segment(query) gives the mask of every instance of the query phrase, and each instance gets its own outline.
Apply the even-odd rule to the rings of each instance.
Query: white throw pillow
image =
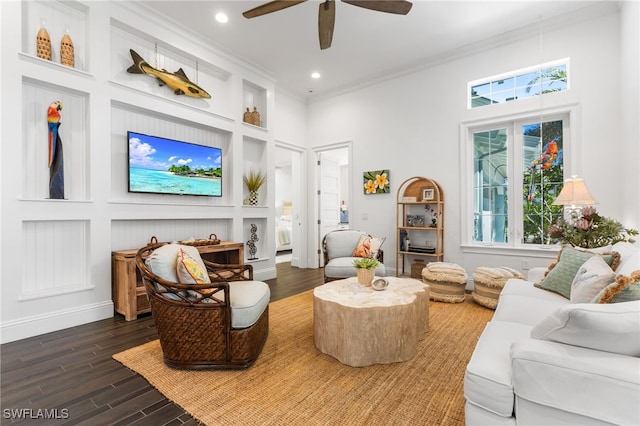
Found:
[[[609,284],[615,281],[615,274],[609,265],[599,256],[593,256],[584,263],[579,269],[571,285],[570,300],[571,303],[590,303],[598,293]]]
[[[636,270],[640,270],[640,250],[637,245],[626,242],[618,242],[613,246],[612,250],[619,252],[621,257],[619,264],[615,272],[622,275],[631,275],[632,272]]]
[[[531,332],[531,338],[551,341],[603,351],[636,357],[640,357],[640,299],[639,301],[625,302],[613,304],[568,304],[563,306],[536,325]]]

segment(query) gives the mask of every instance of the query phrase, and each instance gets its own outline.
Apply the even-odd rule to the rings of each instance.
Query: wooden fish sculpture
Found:
[[[146,74],[157,79],[161,86],[167,85],[172,89],[176,95],[184,95],[196,98],[200,98],[211,99],[210,94],[194,83],[190,81],[184,72],[181,68],[173,74],[165,70],[159,70],[151,66],[137,53],[130,48],[130,53],[134,64],[127,69],[127,72],[137,74]]]

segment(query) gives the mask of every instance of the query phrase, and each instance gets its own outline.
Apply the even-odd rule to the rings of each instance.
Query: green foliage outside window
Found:
[[[541,138],[541,147],[545,147],[550,141],[556,141],[558,148],[558,159],[547,169],[540,167],[529,170],[526,163],[523,175],[523,243],[528,244],[551,244],[552,242],[547,232],[550,225],[562,217],[562,206],[551,205],[563,187],[563,164],[562,160],[563,144],[563,125],[562,120],[543,122],[541,135],[539,123],[535,125],[525,126],[524,135]],[[531,182],[533,177],[534,183],[532,188]]]

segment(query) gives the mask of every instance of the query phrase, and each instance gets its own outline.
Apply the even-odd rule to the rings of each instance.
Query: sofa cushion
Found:
[[[516,416],[519,424],[534,425],[640,425],[640,411],[637,404],[640,399],[640,359],[613,353],[533,339],[526,339],[514,343],[511,348],[511,362],[512,380],[516,397]],[[531,401],[538,411],[534,413],[531,408],[520,411],[520,404],[524,401]],[[550,413],[549,406],[558,409],[558,414]],[[567,412],[576,416],[566,416]]]
[[[511,378],[511,361],[509,351],[513,342],[529,338],[532,327],[527,325],[500,321],[491,321],[486,325],[467,366],[464,378],[464,396],[469,403],[504,417],[509,417],[513,414],[514,394]]]
[[[340,257],[332,259],[325,265],[324,270],[325,276],[333,278],[342,278],[355,277],[357,274],[357,270],[354,266],[354,261],[361,259],[357,257]],[[376,276],[382,277],[386,275],[386,269],[384,265],[380,263],[375,269],[374,274]]]
[[[527,325],[532,327],[551,314],[560,307],[570,303],[569,301],[560,295],[549,293],[556,297],[553,299],[547,299],[518,295],[501,295],[493,317],[493,321],[504,321],[517,323]]]
[[[630,276],[620,275],[616,277],[614,282],[610,284],[598,293],[593,300],[594,303],[614,303],[640,300],[640,270],[633,272]]]
[[[615,274],[608,264],[599,256],[593,256],[584,263],[579,269],[571,285],[570,299],[571,303],[590,303],[599,292],[611,283],[615,281]]]
[[[616,274],[629,275],[636,270],[640,270],[640,249],[639,247],[628,242],[619,242],[613,245],[612,250],[620,254],[620,261],[618,266],[615,270]]]
[[[558,261],[550,266],[542,282],[535,284],[541,288],[558,293],[568,299],[570,298],[571,285],[579,269],[590,257],[599,255],[603,256],[603,258],[614,270],[617,266],[620,257],[618,253],[612,252],[601,254],[584,250],[580,250],[567,246],[562,249],[558,256]]]
[[[544,319],[531,330],[531,338],[552,341],[609,352],[638,357],[640,356],[640,300],[632,302],[618,303],[613,305],[607,304],[570,304],[562,307]]]

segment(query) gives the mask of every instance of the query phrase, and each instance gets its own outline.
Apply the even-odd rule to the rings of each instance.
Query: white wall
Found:
[[[258,260],[252,261],[257,280],[275,278],[274,239],[273,235],[275,188],[272,180],[260,192],[260,206],[243,206],[247,192],[242,182],[242,174],[252,168],[264,170],[273,165],[275,114],[275,87],[273,79],[252,66],[215,49],[187,28],[177,28],[136,2],[35,2],[1,1],[0,6],[0,62],[2,105],[6,108],[0,116],[0,147],[2,200],[0,206],[1,233],[0,284],[0,330],[2,343],[113,316],[111,251],[145,246],[153,235],[160,241],[206,238],[214,232],[220,239],[245,242],[249,239],[251,222],[259,225]],[[223,196],[219,198],[128,193],[126,171],[126,129],[205,144],[220,145],[223,149]],[[214,96],[212,101],[178,96],[148,77],[126,73],[131,62],[127,49],[133,48],[148,59],[156,50],[168,69],[180,66]],[[47,200],[48,167],[46,161],[46,106],[55,99],[63,101],[61,133],[65,152],[65,200]],[[62,66],[57,59],[46,61],[35,57],[35,36],[41,24],[41,16],[46,16],[54,52],[63,29],[61,22],[72,21],[71,32],[76,51],[76,65],[72,68]],[[248,105],[257,105],[262,117],[262,127],[242,123],[242,114]],[[289,121],[304,124],[304,114],[293,101]],[[304,133],[298,128],[282,137]]]
[[[489,114],[506,114],[515,111],[538,111],[542,101],[544,107],[576,103],[580,104],[581,122],[578,134],[579,156],[575,159],[581,174],[600,203],[599,208],[604,215],[630,219],[626,224],[638,227],[638,184],[621,203],[620,193],[611,189],[619,186],[620,169],[637,170],[637,156],[617,155],[637,151],[637,126],[625,125],[620,111],[628,106],[637,113],[637,92],[628,100],[619,80],[618,67],[629,65],[630,60],[621,61],[620,40],[620,18],[615,5],[598,5],[595,10],[562,18],[551,24],[523,30],[475,48],[473,53],[388,81],[310,104],[308,110],[308,136],[311,147],[347,140],[353,140],[355,154],[352,163],[353,182],[359,183],[363,170],[390,169],[391,194],[365,196],[356,190],[350,206],[350,219],[354,227],[388,239],[385,245],[385,264],[393,270],[395,266],[395,204],[397,187],[407,178],[418,175],[436,179],[444,189],[446,204],[445,261],[459,263],[471,274],[476,266],[511,266],[522,270],[522,258],[513,252],[511,257],[465,253],[461,247],[463,237],[460,233],[461,213],[459,126],[462,122],[484,118]],[[467,110],[467,82],[565,57],[571,59],[571,91],[487,108]],[[546,253],[526,259],[529,266],[546,266],[552,253]],[[624,38],[637,36],[637,11],[634,19],[629,18]],[[624,53],[637,58],[637,40]],[[638,78],[637,66],[624,74],[629,78]]]

